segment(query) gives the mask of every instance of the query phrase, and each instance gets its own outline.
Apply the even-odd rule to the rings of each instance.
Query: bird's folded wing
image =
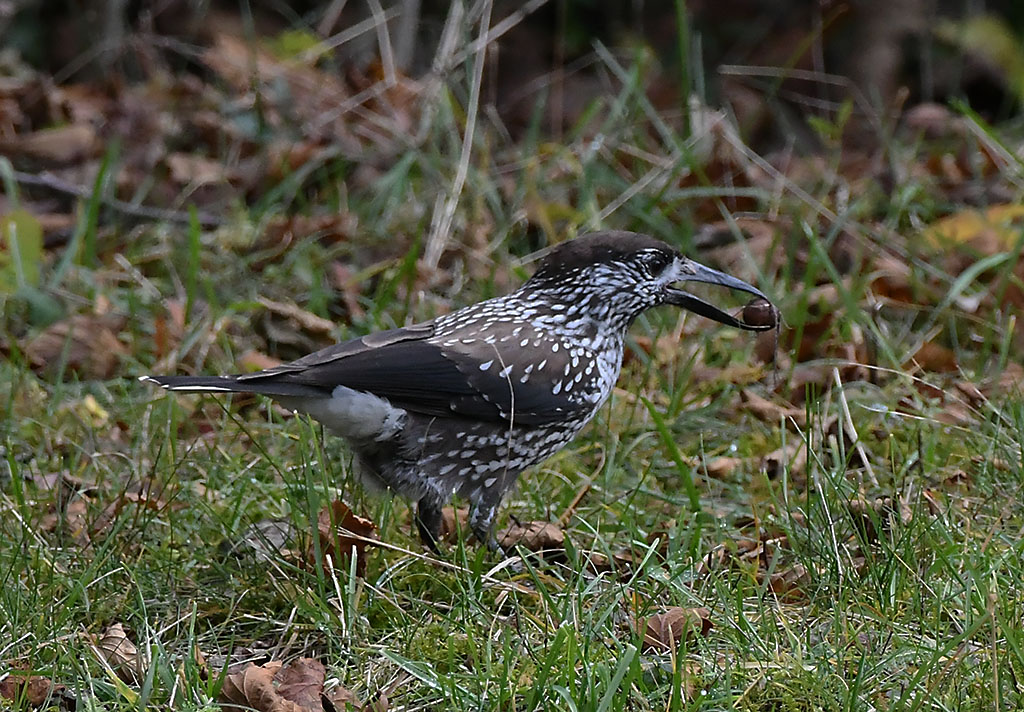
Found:
[[[560,420],[583,407],[554,392],[555,381],[544,373],[535,373],[523,382],[521,373],[504,367],[503,356],[490,345],[447,347],[426,339],[433,333],[428,325],[382,332],[333,346],[282,366],[243,376],[245,380],[301,385],[329,391],[340,385],[384,397],[395,405],[421,414],[444,416],[460,415],[470,418],[526,425],[540,425]],[[563,365],[552,360],[548,372],[553,374]]]

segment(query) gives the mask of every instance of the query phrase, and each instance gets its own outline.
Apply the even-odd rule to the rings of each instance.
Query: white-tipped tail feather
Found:
[[[156,377],[146,375],[139,377],[139,381],[157,385],[166,390],[184,392],[231,392],[237,390],[233,388],[219,385],[201,384],[189,384],[173,385],[163,382]]]
[[[397,436],[404,426],[407,415],[405,410],[394,406],[386,399],[339,385],[331,391],[273,381],[246,380],[240,381],[232,376],[141,376],[140,381],[156,384],[168,391],[191,393],[211,392],[216,393],[238,392],[268,395],[288,409],[309,415],[335,433],[356,442],[382,442]]]

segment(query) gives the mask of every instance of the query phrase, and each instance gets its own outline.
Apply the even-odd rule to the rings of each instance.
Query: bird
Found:
[[[308,415],[348,442],[364,483],[396,492],[416,504],[414,521],[423,544],[436,553],[440,538],[443,507],[456,495],[469,501],[469,526],[476,539],[492,550],[501,551],[492,531],[499,506],[522,472],[548,458],[574,438],[608,398],[619,376],[628,329],[640,314],[653,307],[670,304],[735,328],[758,331],[776,327],[775,317],[747,323],[678,287],[681,282],[702,282],[741,291],[772,304],[760,290],[739,279],[696,262],[661,240],[637,232],[601,231],[560,242],[545,253],[533,275],[516,290],[413,325],[372,333],[333,345],[296,360],[256,372],[220,376],[146,375],[140,379],[175,392],[250,393],[266,395],[292,411]]]

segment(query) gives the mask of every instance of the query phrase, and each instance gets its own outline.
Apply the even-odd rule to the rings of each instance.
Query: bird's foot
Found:
[[[421,541],[433,554],[440,554],[439,545],[441,536],[442,510],[441,504],[432,497],[423,497],[418,502],[415,517],[415,522]]]

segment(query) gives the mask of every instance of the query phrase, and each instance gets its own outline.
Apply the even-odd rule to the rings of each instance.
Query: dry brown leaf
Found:
[[[669,607],[663,612],[637,621],[637,631],[644,633],[643,649],[648,652],[662,652],[674,650],[680,642],[693,635],[707,636],[713,626],[710,609],[703,607]]]
[[[981,254],[990,255],[1003,250],[1010,249],[1019,236],[1020,224],[1024,216],[1024,205],[1015,203],[988,206],[982,210],[970,208],[936,221],[922,231],[922,237],[934,245],[945,246],[967,243],[971,243],[978,247],[978,238],[986,235],[985,249]]]
[[[610,558],[606,555],[600,552],[593,551],[586,554],[583,559],[585,567],[596,573],[611,572],[619,572],[623,574],[627,574],[631,571],[635,561],[633,555],[627,551],[622,551],[615,554]]]
[[[40,163],[52,167],[62,166],[79,162],[97,156],[102,149],[102,143],[98,138],[95,130],[89,124],[79,123],[20,134],[4,139],[0,139],[0,154]]]
[[[6,700],[16,703],[24,703],[27,707],[38,708],[46,706],[52,708],[55,704],[60,710],[75,709],[76,701],[74,697],[64,685],[54,683],[46,677],[32,675],[28,675],[20,670],[13,670],[0,680],[0,700]],[[24,709],[20,705],[12,709]]]
[[[564,532],[557,524],[541,521],[532,521],[521,523],[514,523],[498,535],[498,544],[505,549],[510,549],[516,546],[521,546],[529,551],[535,552],[544,551],[564,551],[565,536]]]
[[[90,544],[88,513],[88,503],[83,497],[76,497],[66,502],[59,502],[57,509],[44,515],[39,526],[45,531],[50,532],[61,531],[80,546],[84,547]]]
[[[730,477],[748,461],[744,458],[722,456],[718,456],[704,462],[706,476],[716,479],[726,479]]]
[[[802,325],[796,325],[791,329],[787,329],[781,340],[785,351],[792,354],[797,362],[804,362],[823,357],[827,355],[827,337],[832,333],[834,322],[834,311],[830,308],[825,309],[810,309],[807,314],[807,318]],[[798,336],[800,341],[794,342]]]
[[[185,327],[185,301],[176,299],[167,299],[165,305],[166,315],[160,314],[155,317],[154,324],[154,351],[157,358],[162,359],[178,348],[184,335]]]
[[[295,304],[276,301],[260,297],[258,301],[272,313],[294,321],[300,328],[312,334],[328,336],[333,332],[335,326],[332,322],[302,308]]]
[[[1011,360],[994,379],[988,379],[982,386],[982,392],[989,397],[996,394],[1006,394],[1019,396],[1024,393],[1024,366]]]
[[[766,331],[757,332],[755,339],[754,352],[755,359],[760,363],[773,365],[776,368],[780,368],[782,364],[789,361],[788,356],[779,352],[779,343],[781,330],[778,326],[777,328]]]
[[[872,291],[876,297],[906,304],[911,304],[915,303],[911,269],[906,261],[887,254],[882,254],[875,257],[872,272],[875,276],[871,284]]]
[[[117,371],[121,356],[128,353],[127,347],[119,341],[118,336],[127,321],[123,317],[107,316],[99,317],[89,314],[80,314],[55,323],[25,343],[23,349],[33,367],[39,371],[56,372],[64,365],[65,376],[76,373],[82,378],[104,380],[111,378]]]
[[[331,263],[330,272],[331,280],[334,287],[340,294],[350,319],[355,320],[362,319],[365,315],[365,311],[360,305],[358,300],[359,292],[354,273],[351,267],[339,261]]]
[[[460,532],[465,533],[470,531],[469,520],[469,509],[465,507],[456,508],[449,506],[442,508],[441,537],[441,541],[451,542],[456,540]]]
[[[764,456],[762,460],[762,467],[769,479],[773,480],[782,475],[787,465],[791,477],[802,477],[806,475],[807,455],[807,449],[802,442],[790,442],[786,447],[778,449]]]
[[[810,391],[811,396],[825,392],[833,385],[833,369],[838,368],[842,382],[847,383],[868,380],[868,370],[856,362],[848,363],[837,366],[833,363],[825,362],[815,362],[795,365],[788,383],[780,383],[777,390],[788,387],[789,392],[786,398],[790,402],[797,405],[804,403]]]
[[[326,671],[322,663],[312,658],[300,658],[286,665],[278,661],[272,661],[260,666],[249,664],[240,670],[231,671],[224,679],[219,698],[224,709],[238,712],[242,710],[262,712],[344,712],[348,710],[370,710],[384,712],[388,709],[386,695],[381,695],[385,702],[385,707],[378,707],[379,700],[372,705],[363,705],[351,691],[339,686],[326,693],[323,689]]]
[[[1001,458],[994,458],[979,454],[971,457],[971,462],[978,467],[982,467],[989,466],[1002,473],[1009,473],[1015,471],[1015,466],[1010,462]]]
[[[258,89],[262,102],[262,115],[270,127],[275,129],[284,125],[286,119],[298,121],[309,141],[332,140],[340,151],[358,152],[362,144],[352,132],[353,119],[337,110],[351,95],[349,88],[337,76],[320,70],[312,60],[282,60],[248,40],[224,33],[218,33],[211,46],[202,53],[202,61],[240,94],[247,95]]]
[[[749,281],[756,279],[757,275],[751,265],[759,265],[767,272],[773,272],[783,267],[788,257],[784,249],[779,249],[779,236],[792,229],[788,220],[783,219],[776,223],[756,219],[740,218],[735,220],[710,222],[702,227],[697,238],[698,244],[719,268],[742,279]]]
[[[768,584],[771,591],[783,601],[792,602],[805,599],[807,595],[806,588],[811,582],[811,577],[806,567],[799,563],[795,563],[788,569],[777,571],[770,576]]]
[[[240,356],[238,360],[239,368],[244,372],[251,372],[273,368],[284,363],[279,359],[274,358],[254,349],[250,349]]]
[[[964,118],[956,114],[947,107],[941,104],[925,102],[908,108],[904,113],[901,120],[908,133],[919,134],[926,139],[933,140],[951,137],[964,137],[971,131]]]
[[[250,665],[239,672],[228,674],[225,678],[220,697],[224,709],[236,712],[256,710],[258,712],[310,712],[296,703],[280,696],[274,686],[274,678],[283,665],[279,662],[273,661],[262,666]]]
[[[940,500],[942,496],[927,487],[922,490],[922,497],[928,506],[929,513],[935,517],[943,512],[943,507]]]
[[[328,245],[349,242],[357,232],[359,219],[353,214],[348,212],[340,212],[313,216],[297,215],[279,216],[271,219],[267,224],[258,242],[258,248],[269,250],[279,254],[296,242],[315,237],[322,244]]]
[[[137,648],[131,641],[121,623],[115,623],[107,628],[101,635],[91,637],[95,648],[111,668],[126,682],[134,683],[141,678],[141,662]]]
[[[948,476],[944,478],[942,482],[945,487],[963,487],[968,490],[971,486],[973,481],[970,475],[964,469],[958,469]]]
[[[870,501],[862,495],[848,502],[848,510],[854,524],[868,542],[877,541],[880,533],[878,527],[885,531],[889,531],[897,520],[904,525],[911,523],[914,513],[902,499],[890,497],[879,497]]]
[[[169,154],[165,159],[172,181],[181,186],[197,186],[228,183],[230,179],[229,172],[223,163],[198,155],[181,152]]]
[[[787,423],[794,422],[798,428],[806,428],[806,410],[792,406],[777,404],[759,395],[750,389],[743,389],[740,393],[741,400],[744,408],[762,420],[770,424],[775,425],[781,421]]]
[[[285,699],[293,702],[303,708],[317,710],[321,709],[321,696],[326,673],[324,665],[315,659],[307,658],[301,658],[281,668],[275,676],[277,694]]]
[[[329,712],[333,710],[337,712],[346,712],[349,710],[354,710],[360,712],[369,708],[363,704],[353,692],[342,686],[339,686],[324,695],[324,707]]]
[[[319,512],[318,529],[323,557],[331,556],[336,566],[354,553],[356,557],[356,575],[364,575],[366,564],[365,549],[377,541],[376,526],[371,520],[355,515],[347,505],[339,499]]]
[[[959,368],[955,354],[951,349],[933,342],[926,342],[918,350],[904,366],[904,369],[911,371],[918,369],[938,373],[948,373],[957,372]]]

